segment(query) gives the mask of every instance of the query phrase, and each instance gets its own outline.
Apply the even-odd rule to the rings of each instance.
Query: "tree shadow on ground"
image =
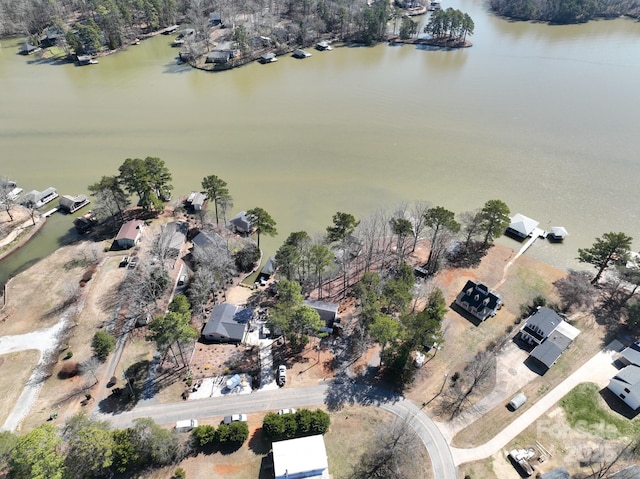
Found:
[[[243,443],[236,442],[238,443],[226,443],[218,446],[218,452],[222,455],[229,455],[233,454],[239,450],[242,446]]]
[[[147,359],[134,364],[127,369],[124,374],[127,378],[121,387],[116,387],[111,390],[111,394],[104,399],[98,404],[99,410],[103,413],[119,413],[132,410],[141,398],[144,390],[144,385],[150,363]]]
[[[345,373],[339,373],[330,384],[325,399],[325,403],[330,411],[337,411],[347,405],[378,405],[388,402],[395,402],[403,399],[403,396],[397,391],[393,390],[383,383],[368,384],[360,382],[356,382]]]
[[[248,445],[249,449],[256,455],[262,455],[266,454],[270,451],[271,447],[270,441],[266,438],[262,427],[255,429],[253,434],[249,440]]]
[[[447,255],[447,258],[449,265],[455,268],[474,268],[479,266],[483,258],[487,253],[489,248],[480,242],[471,242],[468,247],[462,245],[455,251]]]
[[[271,479],[275,476],[273,472],[274,466],[272,452],[263,457],[261,462],[260,471],[258,479]]]

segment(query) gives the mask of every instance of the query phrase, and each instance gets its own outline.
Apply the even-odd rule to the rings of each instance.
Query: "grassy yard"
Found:
[[[565,413],[566,417],[571,427],[591,433],[604,439],[616,439],[623,437],[636,436],[640,431],[640,419],[630,420],[612,412],[600,395],[598,386],[591,383],[580,384],[559,402]]]

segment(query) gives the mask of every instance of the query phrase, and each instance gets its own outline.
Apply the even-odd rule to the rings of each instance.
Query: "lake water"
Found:
[[[590,245],[595,237],[607,231],[620,231],[638,237],[636,201],[640,184],[639,127],[640,23],[622,19],[568,27],[505,21],[490,14],[482,1],[460,0],[445,4],[469,13],[476,25],[472,48],[456,51],[428,51],[409,46],[344,47],[314,54],[305,60],[281,57],[276,64],[252,64],[228,72],[206,73],[175,64],[176,49],[169,47],[170,37],[159,36],[89,66],[53,65],[16,55],[17,42],[4,40],[0,49],[0,173],[16,180],[26,190],[55,186],[61,194],[87,193],[86,186],[104,175],[113,175],[127,157],[159,156],[173,172],[176,197],[199,187],[202,178],[213,173],[227,181],[235,203],[234,212],[260,205],[276,219],[280,236],[261,241],[270,255],[291,231],[323,232],[335,211],[348,211],[359,217],[377,209],[391,208],[404,201],[426,200],[458,212],[479,208],[489,199],[502,199],[515,211],[539,220],[541,227],[564,225],[571,235],[563,246],[538,241],[527,254],[564,268],[576,265],[577,248]],[[25,263],[52,251],[71,227],[72,216],[54,216],[38,236],[19,253],[0,263],[0,280]],[[500,238],[501,243],[517,248],[517,242]]]

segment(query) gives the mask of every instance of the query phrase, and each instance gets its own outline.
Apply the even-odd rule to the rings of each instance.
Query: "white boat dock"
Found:
[[[50,216],[58,211],[60,207],[58,206],[42,214],[43,218],[44,216],[45,218]]]

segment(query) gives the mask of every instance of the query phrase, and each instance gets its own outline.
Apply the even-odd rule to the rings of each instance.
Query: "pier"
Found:
[[[61,208],[58,206],[42,214],[42,216],[46,218],[50,216],[59,210]]]

